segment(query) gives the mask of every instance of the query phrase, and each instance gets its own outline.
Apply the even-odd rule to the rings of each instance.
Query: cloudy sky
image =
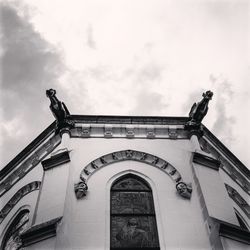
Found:
[[[250,137],[248,130],[250,123],[250,100],[249,47],[249,26],[250,2],[246,0],[161,0],[135,0],[131,1],[109,0],[102,1],[88,0],[33,0],[11,1],[0,1],[1,15],[1,26],[0,30],[1,42],[0,54],[1,58],[1,120],[1,168],[5,165],[51,123],[54,119],[49,109],[49,102],[44,91],[49,88],[55,88],[59,99],[63,100],[72,114],[181,116],[187,116],[193,102],[200,100],[202,92],[209,89],[215,93],[209,105],[209,111],[203,122],[245,165],[250,166]]]

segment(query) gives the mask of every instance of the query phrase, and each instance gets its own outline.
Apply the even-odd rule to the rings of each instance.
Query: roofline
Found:
[[[234,155],[219,139],[214,135],[213,135],[211,131],[203,125],[204,129],[204,134],[212,143],[216,145],[217,148],[227,156],[228,156],[230,160],[234,163],[236,167],[240,170],[248,177],[250,177],[250,170]]]
[[[55,123],[56,123],[55,121],[52,123],[27,146],[15,157],[2,169],[0,171],[0,180],[6,176],[8,174],[24,159],[28,156],[30,152],[31,152],[35,149],[51,135],[54,131]]]
[[[83,122],[89,124],[93,123],[100,124],[108,123],[109,124],[138,124],[161,125],[184,125],[188,121],[189,117],[174,117],[146,116],[126,116],[104,115],[99,116],[97,115],[71,115],[71,117],[76,123],[79,122],[79,123]],[[36,148],[43,142],[53,133],[55,129],[55,125],[56,121],[54,121],[39,135],[12,160],[0,171],[0,179],[4,178],[8,174],[34,149]],[[204,135],[210,139],[225,155],[229,157],[231,161],[235,164],[238,169],[243,172],[246,176],[250,177],[250,171],[232,152],[223,145],[216,136],[214,136],[203,124],[204,130]]]

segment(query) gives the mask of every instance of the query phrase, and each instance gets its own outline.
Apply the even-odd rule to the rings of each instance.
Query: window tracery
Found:
[[[6,250],[17,250],[22,249],[22,243],[20,237],[21,233],[25,231],[27,229],[29,220],[29,212],[28,210],[24,210],[20,212],[11,224],[6,233],[3,240],[3,244],[1,249]]]
[[[159,242],[156,222],[152,191],[148,184],[140,178],[132,174],[128,174],[117,180],[111,187],[111,250],[128,249],[144,249],[159,250]]]

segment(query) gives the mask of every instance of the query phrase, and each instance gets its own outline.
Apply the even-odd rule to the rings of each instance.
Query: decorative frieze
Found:
[[[88,137],[99,138],[130,138],[128,139],[137,138],[145,138],[152,139],[156,138],[175,139],[189,139],[188,131],[184,130],[184,126],[180,125],[152,125],[152,126],[141,124],[126,125],[118,124],[82,124],[84,125],[77,124],[75,128],[74,128],[69,131],[71,137],[79,137],[84,138]]]
[[[57,228],[58,225],[62,218],[63,217],[59,217],[52,220],[36,225],[30,228],[23,233],[21,235],[22,246],[25,247],[49,238],[56,236]]]
[[[58,135],[53,137],[46,142],[20,165],[20,166],[16,168],[16,170],[11,173],[6,179],[1,182],[0,187],[0,197],[7,191],[17,182],[36,166],[40,163],[40,161],[50,153],[52,152],[54,148],[61,143],[61,137]]]
[[[40,189],[41,183],[40,181],[34,181],[24,186],[16,192],[14,196],[10,199],[0,212],[0,225],[4,219],[7,215],[18,202],[20,200],[26,195],[31,192]]]
[[[125,150],[109,153],[111,154],[104,155],[94,160],[84,167],[80,175],[80,180],[85,184],[90,176],[96,171],[101,168],[113,163],[128,160],[137,161],[148,164],[155,167],[160,169],[168,175],[169,175],[172,180],[176,183],[183,181],[181,175],[176,168],[169,163],[163,159],[153,155],[144,152],[132,150],[128,149],[129,150]],[[78,196],[79,189],[81,191],[81,185],[84,184],[80,182],[75,185],[76,196]],[[189,192],[191,197],[191,185],[187,186]],[[82,192],[83,195],[80,194],[81,197],[85,196],[87,189]]]

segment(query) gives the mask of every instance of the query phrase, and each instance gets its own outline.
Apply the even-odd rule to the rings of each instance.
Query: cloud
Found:
[[[93,37],[93,28],[91,24],[89,24],[87,30],[87,43],[88,47],[92,49],[96,49],[96,43]]]
[[[232,87],[230,83],[227,79],[223,79],[222,77],[216,77],[212,75],[211,74],[210,79],[212,82],[216,87],[215,99],[216,119],[212,128],[212,132],[218,136],[219,136],[222,141],[229,145],[234,139],[233,130],[233,126],[235,122],[235,118],[234,117],[229,115],[228,113],[229,109],[228,107],[231,102],[233,102],[234,98],[234,93],[232,89]]]
[[[1,97],[1,130],[7,137],[3,137],[3,145],[8,144],[8,149],[5,145],[1,150],[2,155],[1,160],[6,161],[11,156],[16,153],[17,149],[20,150],[20,143],[24,147],[42,131],[53,119],[48,107],[49,105],[44,91],[49,88],[56,88],[58,79],[64,70],[64,65],[59,51],[45,40],[34,28],[30,20],[28,8],[19,4],[18,6],[6,2],[0,4],[1,12],[1,20],[2,26],[1,30],[2,46],[1,68],[2,72]]]
[[[159,115],[160,113],[164,113],[164,110],[170,105],[167,103],[165,103],[164,96],[158,93],[145,90],[143,90],[137,94],[136,98],[136,102],[135,106],[131,109],[130,113],[133,115],[155,115],[155,114]]]

